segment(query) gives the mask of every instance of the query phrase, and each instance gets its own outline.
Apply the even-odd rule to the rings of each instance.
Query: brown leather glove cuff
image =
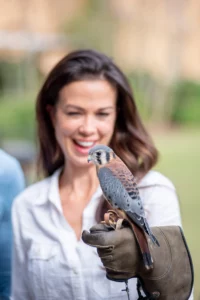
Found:
[[[157,227],[151,228],[153,233],[156,237],[160,243],[160,247],[152,247],[152,254],[154,261],[154,268],[148,272],[143,268],[145,267],[140,268],[138,276],[142,283],[143,288],[146,292],[151,294],[156,291],[159,292],[160,296],[158,299],[166,300],[170,300],[174,299],[179,300],[187,300],[191,294],[193,283],[193,267],[191,258],[183,233],[180,227],[176,226],[167,226],[163,227]]]

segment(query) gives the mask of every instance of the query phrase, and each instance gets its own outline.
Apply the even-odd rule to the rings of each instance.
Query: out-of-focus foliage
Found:
[[[64,25],[64,30],[75,48],[91,48],[108,53],[112,52],[111,48],[113,44],[112,41],[113,33],[113,29],[116,23],[112,14],[112,10],[107,0],[103,0],[99,1],[88,0],[84,6],[83,10],[70,22]]]
[[[10,94],[13,93],[16,95],[20,95],[28,91],[30,94],[30,90],[34,90],[37,88],[41,78],[40,74],[38,70],[37,65],[35,61],[36,59],[37,58],[32,55],[28,55],[30,56],[25,56],[23,59],[16,62],[10,61],[12,62],[6,61],[0,61],[0,96],[1,98]]]
[[[165,83],[154,78],[149,74],[140,72],[140,73],[129,74],[129,81],[133,90],[138,109],[142,117],[146,120],[152,122],[156,122],[180,124],[187,125],[200,124],[200,83],[182,80],[174,84],[166,85]]]
[[[13,93],[13,96],[6,97],[2,101],[0,98],[0,140],[9,139],[18,139],[35,140],[35,111],[33,97],[29,95],[30,96],[16,97]]]
[[[0,64],[0,93],[2,94],[3,92],[6,88],[10,90],[17,90],[18,88],[19,82],[20,84],[21,85],[24,81],[24,75],[23,78],[19,75],[21,75],[24,73],[20,74],[20,69],[18,64],[1,61]],[[21,80],[15,80],[20,77]]]
[[[34,101],[36,96],[35,94],[35,90],[38,90],[39,82],[41,77],[34,62],[35,58],[29,55],[24,58],[24,59],[17,62],[1,61],[0,64],[0,141],[4,140],[15,139],[21,139],[33,141],[35,140],[35,106]]]
[[[180,81],[180,82],[176,84],[173,88],[172,98],[173,108],[171,116],[171,121],[174,122],[181,124],[200,124],[200,83],[193,82],[189,81]]]
[[[139,111],[143,119],[154,123],[156,122],[167,123],[171,118],[172,110],[172,106],[171,87],[163,81],[153,77],[150,74],[139,71],[141,72],[134,73],[128,74],[129,81],[132,88],[135,100]]]

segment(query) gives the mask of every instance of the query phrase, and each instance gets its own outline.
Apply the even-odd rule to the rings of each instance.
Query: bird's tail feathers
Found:
[[[150,237],[153,243],[157,245],[159,248],[160,246],[160,245],[158,241],[155,236],[154,236],[151,232]]]
[[[144,252],[143,254],[142,252],[143,260],[144,264],[146,269],[149,270],[153,268],[153,260],[151,254],[148,252]]]
[[[151,231],[149,226],[146,220],[145,221],[145,228],[146,232],[149,236],[152,242],[158,246],[160,246],[159,242],[158,241]]]

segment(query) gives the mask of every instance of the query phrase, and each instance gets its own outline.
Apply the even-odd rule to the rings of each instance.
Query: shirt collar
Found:
[[[61,213],[63,212],[61,204],[60,196],[59,191],[59,177],[61,173],[63,168],[61,167],[53,173],[53,175],[48,179],[50,180],[49,184],[49,188],[47,192],[47,198],[59,211]],[[87,206],[85,207],[84,211],[84,215],[86,216],[90,216],[96,209],[98,205],[99,201],[96,200],[101,198],[100,197],[102,194],[102,190],[100,186],[100,184],[97,189],[93,195]]]

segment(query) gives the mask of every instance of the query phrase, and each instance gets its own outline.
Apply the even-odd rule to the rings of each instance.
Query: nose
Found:
[[[85,117],[82,124],[80,125],[79,130],[80,133],[85,136],[89,136],[95,133],[96,131],[96,126],[94,118],[92,116],[88,116],[86,117]]]

